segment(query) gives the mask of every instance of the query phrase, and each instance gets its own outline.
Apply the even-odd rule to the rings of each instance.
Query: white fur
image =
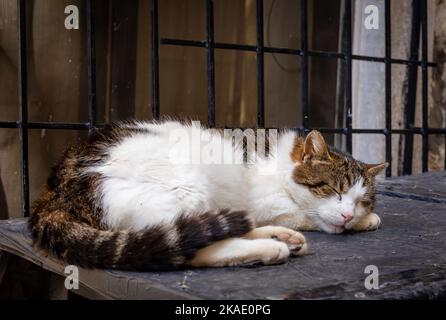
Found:
[[[119,229],[126,228],[140,230],[158,223],[171,220],[181,213],[192,213],[225,208],[247,210],[259,225],[285,215],[291,215],[298,221],[308,220],[318,228],[330,232],[340,232],[345,227],[334,227],[342,224],[342,210],[353,210],[355,214],[354,222],[358,220],[362,213],[355,203],[366,191],[362,184],[359,180],[340,201],[335,197],[328,199],[318,199],[305,187],[293,182],[291,176],[295,164],[290,157],[296,133],[289,132],[281,136],[277,144],[271,144],[272,156],[267,159],[259,159],[254,165],[248,166],[241,164],[196,164],[190,161],[190,157],[184,151],[184,142],[179,134],[173,140],[171,132],[203,135],[209,142],[207,148],[222,146],[230,151],[234,157],[239,157],[242,153],[240,146],[232,147],[232,142],[224,139],[221,134],[206,131],[195,125],[188,126],[172,121],[161,123],[138,123],[132,126],[149,129],[147,133],[139,132],[125,139],[110,150],[108,159],[102,164],[92,167],[88,171],[102,174],[99,202],[104,212],[104,223],[111,228]],[[195,151],[203,145],[190,144],[186,151]],[[272,166],[275,170],[266,174],[264,170],[265,166]]]
[[[279,263],[285,261],[290,254],[290,250],[284,242],[278,241],[271,239],[258,239],[250,240],[239,238],[229,238],[215,243],[198,251],[195,257],[190,261],[190,265],[197,267],[212,267],[238,265],[249,265],[254,263],[273,264]]]
[[[335,195],[325,199],[318,199],[317,216],[315,217],[317,225],[323,230],[330,233],[340,233],[345,229],[349,229],[363,217],[366,212],[362,207],[357,205],[358,201],[365,195],[367,188],[363,186],[363,179],[361,178],[352,186],[351,186],[347,193],[343,194],[341,200],[338,195]],[[344,219],[342,216],[343,213],[353,213],[354,217],[352,221],[344,225]]]

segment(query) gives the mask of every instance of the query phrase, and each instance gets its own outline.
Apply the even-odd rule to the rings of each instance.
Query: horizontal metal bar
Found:
[[[4,129],[15,128],[19,128],[19,126],[20,122],[0,122],[0,128]]]
[[[430,135],[446,135],[446,128],[429,128],[425,129],[417,127],[406,129],[396,129],[388,130],[384,128],[382,129],[352,129],[352,133],[357,134],[381,134],[385,135],[390,134],[423,134],[423,132]],[[45,122],[28,122],[27,127],[30,129],[44,129],[67,130],[82,130],[90,128],[90,123],[67,123]],[[307,128],[306,131],[313,130],[317,130],[324,133],[337,133],[341,134],[345,133],[346,128],[332,128],[314,127],[312,128]],[[20,128],[20,121],[14,122],[0,122],[0,129],[9,129]],[[298,127],[290,127],[289,130],[302,131],[302,128]],[[278,130],[282,128],[272,127],[267,127],[264,129],[270,130],[274,129]],[[249,128],[227,127],[226,129],[247,129]],[[96,124],[95,127],[100,128],[105,126],[105,124]]]
[[[387,59],[384,57],[378,57],[359,55],[351,55],[352,60],[366,61],[371,62],[385,63],[388,62],[392,64],[411,65],[422,66],[422,61],[416,60],[392,59]],[[206,48],[206,41],[192,40],[185,40],[164,38],[159,41],[163,45],[185,46]],[[224,43],[214,43],[214,48],[218,49],[247,51],[256,52],[256,45],[247,45]],[[277,47],[270,47],[264,46],[264,52],[269,53],[273,53],[294,55],[303,56],[304,54],[303,50]],[[326,51],[319,51],[311,50],[307,52],[308,56],[315,57],[344,59],[344,55],[341,53]],[[437,67],[436,63],[432,62],[428,62],[428,67]]]
[[[167,45],[185,46],[198,47],[206,47],[206,41],[191,40],[187,40],[162,38],[161,40],[160,38],[160,44]]]
[[[79,130],[90,129],[91,127],[90,123],[60,123],[40,122],[28,122],[26,126],[30,129],[48,129],[71,130]],[[16,122],[0,122],[0,128],[20,128],[20,121]],[[104,125],[95,125],[95,127],[101,127]]]

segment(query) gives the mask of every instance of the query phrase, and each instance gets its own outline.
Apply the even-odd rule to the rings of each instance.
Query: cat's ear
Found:
[[[323,137],[319,131],[312,130],[305,139],[303,152],[302,155],[302,160],[308,160],[314,157],[316,157],[324,159],[329,160],[330,158],[328,147]]]
[[[369,175],[375,176],[381,172],[383,170],[387,168],[389,164],[386,162],[378,164],[366,164],[366,167]]]

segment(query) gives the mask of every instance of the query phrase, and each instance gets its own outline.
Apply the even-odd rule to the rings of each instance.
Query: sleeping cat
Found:
[[[111,268],[136,270],[171,269],[188,266],[205,267],[281,263],[291,255],[303,255],[308,251],[304,236],[298,230],[316,230],[331,233],[340,233],[346,230],[360,231],[377,229],[381,220],[373,211],[375,200],[375,177],[387,164],[370,165],[354,160],[351,156],[327,146],[321,134],[312,130],[305,139],[292,131],[282,131],[275,141],[269,142],[269,156],[259,157],[256,162],[209,164],[181,161],[190,158],[180,151],[193,150],[198,145],[186,146],[178,134],[204,137],[210,144],[229,151],[230,156],[244,156],[243,146],[224,135],[221,131],[210,131],[194,123],[183,123],[175,121],[149,122],[132,121],[114,124],[92,133],[87,141],[69,148],[59,163],[54,167],[41,198],[34,202],[29,226],[36,244],[69,263],[91,268]],[[275,169],[269,173],[263,169],[273,163]]]

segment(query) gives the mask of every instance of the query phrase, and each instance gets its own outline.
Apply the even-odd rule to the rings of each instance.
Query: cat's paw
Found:
[[[263,241],[261,248],[259,246],[258,256],[255,260],[259,261],[263,264],[269,265],[270,264],[276,264],[285,262],[290,255],[290,251],[288,247],[285,243],[279,241],[275,241],[266,239],[258,239],[257,242]]]
[[[352,227],[352,230],[357,231],[370,231],[378,229],[381,224],[381,220],[379,216],[375,213],[371,213],[365,216],[365,217]]]
[[[254,229],[244,236],[245,238],[252,239],[266,239],[270,238],[278,240],[285,243],[288,247],[290,251],[291,255],[298,256],[306,254],[308,250],[308,247],[304,235],[299,232],[284,227],[278,226],[265,226]]]
[[[290,251],[288,247],[285,243],[271,239],[252,239],[229,238],[215,243],[201,249],[196,253],[194,257],[188,264],[195,267],[212,267],[235,266],[243,266],[247,267],[259,265],[269,265],[282,263],[286,261],[290,255]]]

